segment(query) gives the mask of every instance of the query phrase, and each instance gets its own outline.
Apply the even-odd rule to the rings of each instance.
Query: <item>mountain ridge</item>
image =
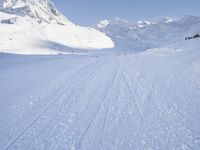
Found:
[[[57,10],[53,2],[49,0],[2,0],[0,4],[0,9],[1,11],[6,13],[13,14],[17,15],[17,17],[23,17],[27,16],[31,19],[29,20],[34,20],[38,23],[46,23],[48,24],[53,23],[57,23],[63,25],[73,25],[73,23],[66,18],[62,13]]]
[[[139,48],[140,49],[144,50],[148,48],[155,48],[184,41],[186,37],[195,35],[200,33],[200,17],[196,16],[186,16],[181,19],[175,20],[170,17],[166,17],[156,22],[152,22],[144,20],[145,21],[130,22],[126,20],[118,18],[113,19],[109,20],[105,20],[101,21],[95,25],[94,26],[96,29],[106,34],[113,39],[119,41],[121,40],[122,42],[125,40],[132,41],[132,42],[131,46],[129,41],[128,45],[124,41],[124,46],[122,47],[134,47],[131,49],[138,49],[138,45],[140,45]]]

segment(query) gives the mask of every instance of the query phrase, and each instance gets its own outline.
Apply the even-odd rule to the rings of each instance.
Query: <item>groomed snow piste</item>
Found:
[[[171,47],[158,49],[153,49],[143,52],[135,54],[124,53],[101,55],[97,53],[90,56],[77,55],[47,56],[27,56],[0,54],[0,123],[0,149],[5,150],[21,150],[25,149],[32,150],[42,150],[46,149],[51,150],[102,150],[132,150],[161,149],[170,150],[174,149],[181,150],[199,150],[200,148],[200,82],[200,44],[199,40],[194,40]]]

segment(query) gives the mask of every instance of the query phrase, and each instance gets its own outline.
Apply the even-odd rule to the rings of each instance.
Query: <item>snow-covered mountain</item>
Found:
[[[74,49],[79,49],[96,50],[115,47],[112,40],[104,34],[92,28],[88,27],[81,27],[74,24],[70,21],[61,13],[56,9],[53,3],[49,0],[1,0],[0,11],[0,52],[8,53],[27,54],[53,54],[68,53],[74,52]]]
[[[46,23],[52,23],[52,22],[65,25],[72,24],[70,21],[57,10],[54,5],[50,0],[2,0],[0,5],[1,11],[11,14],[14,14],[18,16],[19,19],[20,15],[22,17],[28,16],[29,18],[29,20],[33,21],[33,20],[39,23],[45,22]]]
[[[184,41],[185,37],[191,36],[200,33],[200,17],[191,16],[187,16],[179,20],[174,20],[170,17],[166,17],[162,19],[157,22],[141,21],[140,21],[135,22],[137,23],[125,21],[127,20],[117,18],[112,20],[105,20],[101,21],[95,25],[95,28],[102,32],[106,33],[108,35],[116,42],[123,44],[119,46],[119,50],[122,47],[128,47],[128,49],[137,50],[142,50],[150,48],[154,48],[183,41]],[[128,43],[127,45],[127,41],[129,41]]]

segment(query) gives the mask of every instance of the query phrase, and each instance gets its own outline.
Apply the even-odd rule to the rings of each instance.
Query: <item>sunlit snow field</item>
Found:
[[[140,21],[133,23],[119,18],[108,20],[104,20],[90,27],[83,27],[74,24],[58,11],[50,0],[0,0],[0,150],[200,150],[200,37],[200,17],[188,16],[177,20],[167,17],[156,22]]]
[[[200,122],[200,61],[199,40],[187,42],[174,48],[162,49],[154,49],[139,53],[107,53],[107,55],[96,53],[81,55],[28,56],[4,54],[0,54],[0,118],[0,149],[84,149],[88,150],[99,149],[189,149],[198,150],[200,147],[200,130],[199,126]]]

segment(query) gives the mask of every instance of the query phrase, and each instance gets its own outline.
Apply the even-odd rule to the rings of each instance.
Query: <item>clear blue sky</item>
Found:
[[[178,18],[187,15],[193,15],[200,16],[200,0],[53,0],[58,9],[64,13],[71,21],[77,24],[84,25],[90,25],[95,23],[103,19],[111,19],[117,17],[123,18],[132,21],[140,20],[144,19],[151,20],[156,20],[163,17],[168,16],[174,17]]]

